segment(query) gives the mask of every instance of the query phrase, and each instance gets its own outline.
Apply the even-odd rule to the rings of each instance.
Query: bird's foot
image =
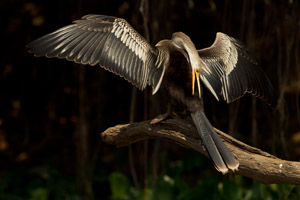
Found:
[[[170,113],[168,112],[164,114],[162,114],[160,115],[150,121],[150,123],[151,125],[159,123],[165,120],[169,117],[170,117]]]
[[[176,117],[181,118],[185,117],[188,113],[186,109],[185,110],[177,112],[172,111],[172,115]]]

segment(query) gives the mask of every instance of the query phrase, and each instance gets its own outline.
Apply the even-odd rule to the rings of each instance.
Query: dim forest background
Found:
[[[82,66],[60,59],[37,58],[27,52],[26,45],[33,40],[68,24],[86,14],[106,14],[124,18],[137,30],[154,44],[160,40],[171,37],[172,32],[181,31],[189,35],[198,48],[208,47],[214,42],[216,32],[221,31],[241,40],[259,62],[273,84],[278,96],[277,106],[274,111],[262,101],[248,95],[234,103],[227,105],[224,101],[217,102],[209,92],[204,93],[206,113],[213,125],[242,141],[284,159],[299,161],[300,155],[300,49],[300,2],[295,0],[284,1],[256,0],[235,1],[231,0],[177,0],[135,0],[122,1],[118,0],[53,0],[49,1],[25,0],[2,0],[0,4],[1,22],[0,109],[0,199],[16,200],[23,199],[37,200],[56,199],[188,199],[276,199],[298,199],[300,195],[300,186],[286,185],[264,185],[242,176],[227,175],[223,176],[215,170],[211,161],[201,154],[168,141],[153,140],[136,143],[128,147],[120,148],[102,143],[100,133],[109,127],[119,124],[150,119],[167,110],[158,95],[151,97],[151,89],[142,92],[135,89],[123,79],[98,67]]]

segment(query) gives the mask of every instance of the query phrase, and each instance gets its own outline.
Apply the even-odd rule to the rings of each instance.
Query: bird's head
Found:
[[[175,45],[179,48],[186,50],[186,49],[190,48],[190,44],[191,45],[195,47],[189,36],[182,32],[174,32],[172,35],[172,39],[171,39],[174,45]]]
[[[191,40],[190,37],[185,34],[181,32],[176,32],[172,34],[172,38],[171,40],[174,45],[178,48],[182,49],[182,50],[186,51],[189,57],[189,62],[192,69],[192,94],[194,95],[195,82],[195,78],[197,81],[199,96],[200,97],[201,97],[200,78],[200,71],[201,65],[202,63],[195,46]]]

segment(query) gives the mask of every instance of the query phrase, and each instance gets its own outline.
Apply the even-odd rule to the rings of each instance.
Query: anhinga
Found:
[[[187,109],[191,115],[198,132],[202,139],[205,147],[217,170],[225,174],[230,170],[237,170],[239,163],[235,156],[231,153],[215,132],[202,109],[202,103],[200,80],[219,101],[220,96],[228,103],[233,101],[242,96],[247,92],[270,102],[274,100],[273,88],[268,78],[256,62],[254,58],[247,53],[243,44],[235,39],[223,33],[217,33],[214,43],[208,48],[197,50],[188,36],[181,32],[173,33],[171,40],[162,40],[154,46],[149,43],[123,19],[109,16],[97,15],[86,15],[72,24],[57,30],[30,43],[28,47],[35,56],[57,57],[62,58],[82,64],[88,64],[93,66],[98,64],[102,67],[124,78],[142,90],[148,85],[152,86],[154,95],[160,87],[169,98],[172,104]],[[195,83],[197,81],[198,94],[194,95]]]

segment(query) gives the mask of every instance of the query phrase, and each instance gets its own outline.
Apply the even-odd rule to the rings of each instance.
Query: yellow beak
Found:
[[[192,95],[194,95],[195,83],[195,77],[196,77],[198,89],[199,94],[199,98],[201,98],[201,94],[200,81],[199,76],[200,78],[200,73],[198,68],[194,69],[192,69]]]

